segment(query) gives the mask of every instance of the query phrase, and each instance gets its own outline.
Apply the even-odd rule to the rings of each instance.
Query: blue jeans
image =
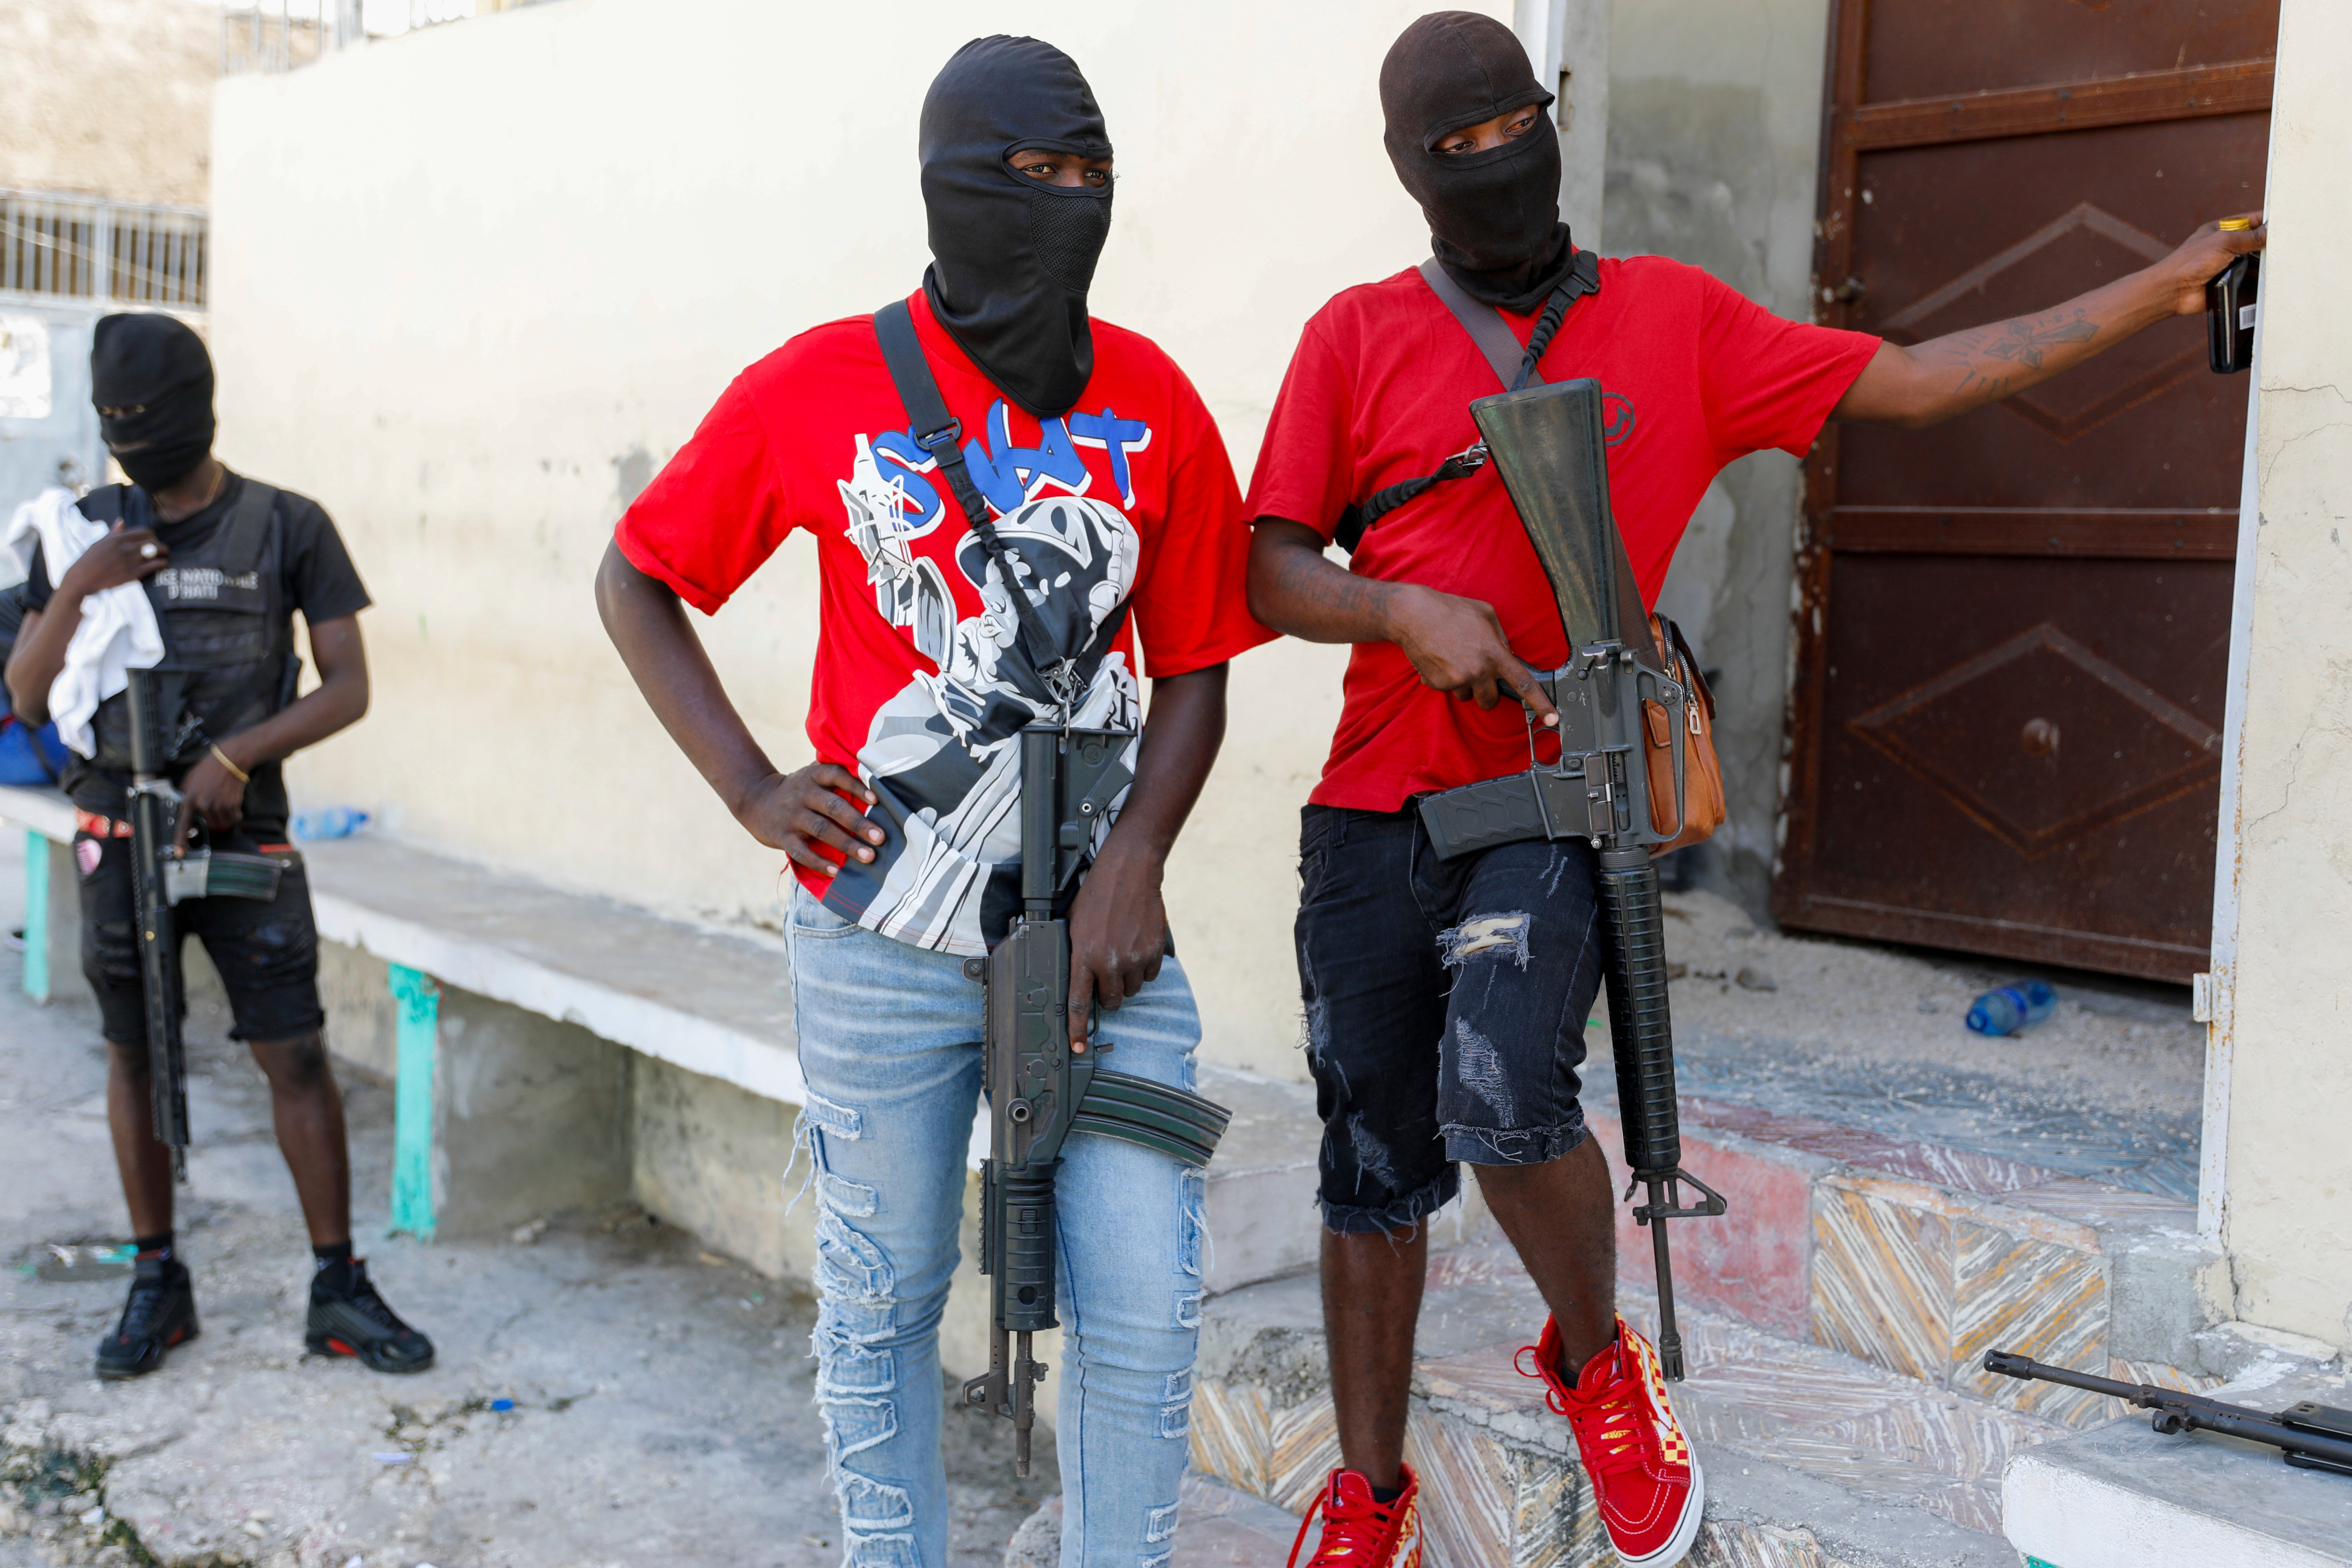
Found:
[[[795,887],[788,926],[800,1058],[809,1092],[802,1127],[817,1202],[819,1317],[813,1339],[830,1463],[841,1508],[847,1568],[944,1568],[948,1515],[940,1438],[944,1403],[936,1335],[959,1257],[968,1151],[982,1081],[982,993],[954,955],[915,948],[851,924]],[[1066,1142],[1059,1175],[1058,1293],[1064,1336],[1057,1429],[1064,1500],[1062,1568],[1164,1568],[1171,1552],[1181,1478],[1188,1461],[1190,1404],[1202,1294],[1202,1178],[1168,1156],[1083,1132]],[[1100,1020],[1097,1037],[1115,1043],[1117,1068],[1190,1089],[1200,1020],[1181,965],[1171,956],[1157,980]],[[1010,1424],[1003,1426],[1003,1464],[1013,1458]]]

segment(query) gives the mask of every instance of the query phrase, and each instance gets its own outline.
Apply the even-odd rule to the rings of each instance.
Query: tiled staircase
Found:
[[[1990,1377],[1979,1363],[1993,1346],[2140,1380],[2200,1385],[2193,1332],[2215,1318],[2218,1258],[2195,1239],[2193,1209],[2176,1196],[2101,1183],[1982,1149],[1902,1139],[1746,1103],[1684,1101],[1685,1163],[1732,1201],[1726,1218],[1676,1223],[1677,1288],[1690,1373],[1675,1398],[1708,1473],[1708,1522],[1694,1563],[1760,1568],[1895,1568],[1914,1563],[2014,1565],[2018,1555],[2000,1539],[1999,1477],[2011,1453],[2119,1413],[2097,1397]],[[1565,1568],[1613,1563],[1564,1421],[1544,1409],[1539,1386],[1512,1371],[1512,1352],[1536,1337],[1545,1310],[1514,1258],[1476,1211],[1442,1222],[1421,1331],[1407,1451],[1423,1476],[1432,1568]],[[1208,1304],[1192,1437],[1197,1470],[1298,1512],[1338,1458],[1315,1280],[1302,1274],[1214,1296]],[[1621,1306],[1645,1330],[1652,1326],[1647,1236],[1622,1220]],[[1592,1110],[1595,1131],[1615,1164],[1619,1133],[1605,1100]]]

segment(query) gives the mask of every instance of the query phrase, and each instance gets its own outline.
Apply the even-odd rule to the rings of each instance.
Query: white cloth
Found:
[[[85,758],[95,755],[92,720],[103,700],[127,689],[129,669],[151,668],[161,662],[164,650],[153,607],[142,585],[133,582],[84,598],[80,620],[68,647],[64,664],[49,692],[48,711],[67,744]],[[89,520],[78,510],[73,490],[53,486],[16,508],[0,543],[16,556],[20,572],[28,574],[35,545],[38,544],[53,590],[82,551],[109,532],[109,526]]]

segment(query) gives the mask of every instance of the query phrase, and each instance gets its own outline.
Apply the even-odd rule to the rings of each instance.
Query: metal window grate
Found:
[[[207,274],[207,217],[201,210],[116,203],[91,197],[0,191],[0,291],[190,310],[205,309]]]

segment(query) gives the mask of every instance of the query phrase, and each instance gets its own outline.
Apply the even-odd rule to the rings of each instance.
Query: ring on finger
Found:
[[[140,554],[142,559],[153,559],[158,553],[158,545],[152,542],[142,544],[140,551]]]

